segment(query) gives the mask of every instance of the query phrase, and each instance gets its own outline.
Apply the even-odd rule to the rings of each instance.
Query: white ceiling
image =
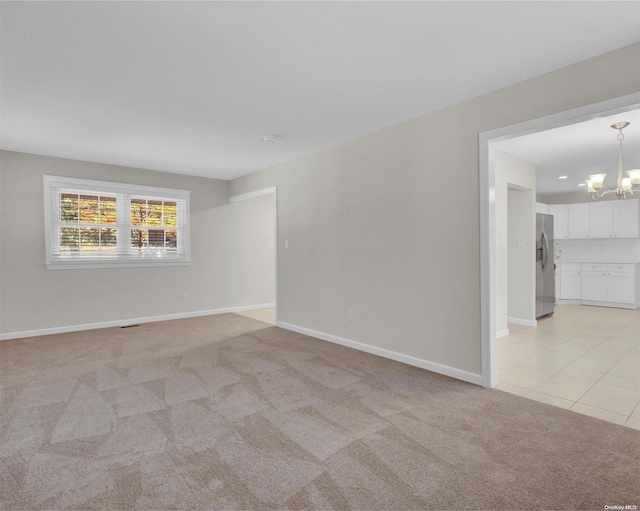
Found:
[[[0,142],[4,149],[225,179],[231,179],[635,42],[640,39],[640,4],[636,2],[57,2],[6,2],[1,3],[2,128]],[[279,135],[276,143],[262,143],[264,134]]]
[[[495,144],[495,147],[536,165],[536,194],[541,195],[551,195],[580,192],[587,194],[585,188],[577,186],[585,181],[589,174],[606,173],[605,188],[614,188],[617,183],[617,170],[619,155],[618,131],[611,128],[612,124],[625,121],[632,123],[623,130],[623,177],[627,177],[626,170],[640,168],[640,109],[623,113],[506,140]],[[561,176],[567,176],[567,179],[557,179]]]

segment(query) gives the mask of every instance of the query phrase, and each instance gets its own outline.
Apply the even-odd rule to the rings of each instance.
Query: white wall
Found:
[[[496,331],[500,334],[507,335],[509,317],[531,321],[535,319],[535,287],[530,291],[530,282],[535,283],[535,256],[534,251],[535,217],[535,203],[532,210],[528,210],[535,195],[536,169],[534,165],[503,151],[495,150],[495,186],[496,252]],[[520,209],[513,202],[522,199],[525,214],[529,211],[528,224],[521,219],[512,218],[511,215],[521,215]],[[522,190],[529,190],[534,194],[508,194],[509,185]],[[517,239],[525,239],[525,247],[517,248]],[[531,265],[527,267],[528,259],[526,251],[531,251]],[[527,311],[532,307],[533,316]],[[510,259],[509,254],[514,255],[515,259]],[[512,307],[511,313],[508,308]]]
[[[5,337],[12,333],[175,314],[193,313],[231,307],[256,305],[273,302],[273,251],[268,245],[268,238],[273,236],[273,210],[267,199],[228,205],[229,183],[224,181],[12,152],[2,151],[0,155],[0,332]],[[191,265],[178,267],[47,270],[45,266],[43,199],[43,174],[191,190]],[[184,290],[191,296],[188,300],[181,299]]]
[[[343,143],[232,181],[231,195],[278,185],[279,318],[287,324],[362,343],[369,349],[382,349],[409,356],[438,370],[455,370],[458,377],[474,380],[481,373],[478,151],[478,136],[481,132],[640,91],[640,77],[637,72],[640,45],[636,44]],[[346,308],[354,309],[354,321],[346,320]],[[284,240],[288,240],[291,248],[284,250]]]
[[[507,288],[507,316],[518,321],[535,322],[535,279],[536,275],[535,256],[535,191],[530,189],[516,189],[510,186],[507,193],[508,199]]]

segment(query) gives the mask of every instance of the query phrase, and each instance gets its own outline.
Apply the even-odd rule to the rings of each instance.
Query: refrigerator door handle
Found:
[[[545,271],[548,263],[549,258],[548,249],[548,241],[544,231],[543,231],[541,235],[542,253],[542,270]]]

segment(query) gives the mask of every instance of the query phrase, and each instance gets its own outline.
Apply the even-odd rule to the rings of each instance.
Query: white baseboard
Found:
[[[4,333],[0,334],[0,341],[5,340],[30,337],[97,329],[103,328],[118,327],[135,324],[154,322],[203,316],[247,311],[275,307],[274,303],[267,304],[250,305],[191,312],[136,318],[132,318],[95,323],[66,326],[24,331]]]
[[[483,385],[482,375],[462,370],[452,367],[381,348],[317,331],[284,322],[278,321],[276,326],[292,331],[365,352],[380,356],[437,373],[478,385]]]
[[[507,321],[509,323],[526,326],[536,326],[538,321],[534,320],[523,319],[517,318],[509,317],[508,316]]]
[[[508,328],[506,329],[500,330],[496,332],[496,338],[499,338],[504,337],[509,335],[509,330]]]
[[[578,299],[557,299],[555,303],[555,305],[582,305],[582,300]]]

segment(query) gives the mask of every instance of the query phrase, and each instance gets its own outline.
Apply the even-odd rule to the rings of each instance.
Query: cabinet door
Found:
[[[578,204],[570,204],[568,207],[568,237],[571,239],[583,239],[589,237],[589,203],[582,203]]]
[[[581,289],[580,272],[576,271],[561,271],[561,282],[560,286],[561,296],[562,299],[581,299]]]
[[[536,213],[550,214],[549,213],[549,205],[542,203],[536,202]]]
[[[631,303],[635,304],[636,300],[635,293],[635,273],[618,272],[620,273],[609,273],[607,276],[607,301],[621,303]]]
[[[640,200],[636,199],[626,199],[614,202],[614,227],[615,225],[614,236],[622,238],[636,238],[640,236],[640,223],[639,206]]]
[[[555,293],[556,301],[562,298],[561,291],[561,269],[559,264],[556,265],[555,274]]]
[[[554,219],[554,240],[567,239],[568,237],[568,205],[549,205],[549,213],[553,215]]]
[[[614,236],[614,204],[618,205],[613,202],[595,202],[589,204],[589,238],[610,238]]]
[[[605,272],[597,272],[583,271],[581,278],[581,296],[582,300],[601,301],[607,301],[607,281]]]

